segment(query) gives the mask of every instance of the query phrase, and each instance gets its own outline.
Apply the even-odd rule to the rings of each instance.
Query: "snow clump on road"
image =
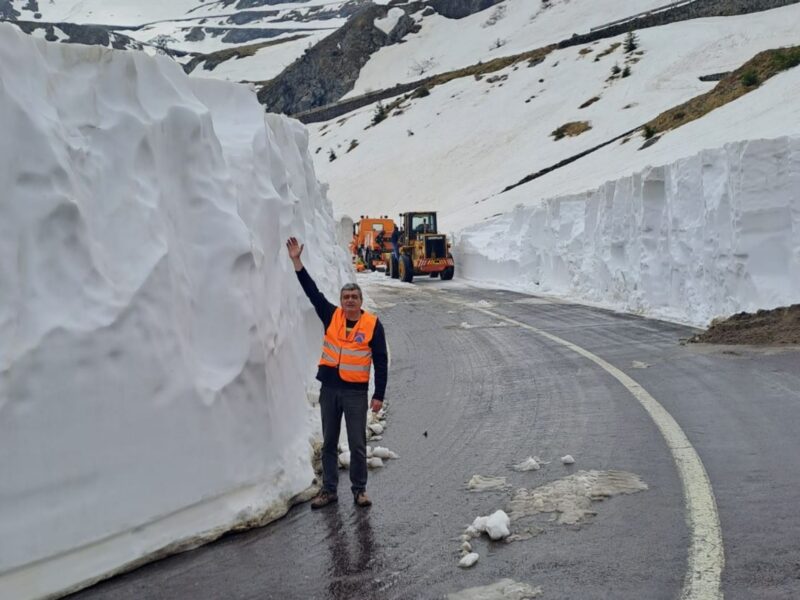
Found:
[[[476,518],[471,525],[472,530],[481,533],[486,533],[491,539],[496,541],[510,536],[510,517],[502,510],[498,510],[488,516],[481,516]]]
[[[509,486],[505,477],[494,477],[478,475],[473,475],[467,484],[467,488],[471,491],[478,492],[503,489]]]

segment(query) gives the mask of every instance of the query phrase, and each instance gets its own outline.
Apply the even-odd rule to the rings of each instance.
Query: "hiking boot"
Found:
[[[365,491],[360,491],[354,495],[354,503],[361,507],[368,507],[372,505],[372,502],[367,495]]]
[[[318,509],[328,505],[329,504],[337,502],[338,498],[337,493],[332,493],[326,490],[321,490],[311,501],[311,509]]]

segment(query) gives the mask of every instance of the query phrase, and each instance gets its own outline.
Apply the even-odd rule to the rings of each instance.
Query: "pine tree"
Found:
[[[637,35],[631,30],[626,36],[624,43],[624,49],[625,53],[629,54],[635,51],[639,46],[639,41]]]
[[[387,118],[387,110],[385,106],[379,101],[376,106],[373,114],[372,121],[372,125],[376,125]]]

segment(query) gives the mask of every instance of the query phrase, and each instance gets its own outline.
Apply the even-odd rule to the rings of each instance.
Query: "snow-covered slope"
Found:
[[[449,232],[468,230],[458,248],[459,274],[598,302],[606,305],[664,315],[698,324],[721,314],[799,300],[797,288],[777,283],[740,293],[748,278],[758,278],[765,261],[706,261],[735,275],[715,274],[702,281],[706,292],[718,285],[706,304],[679,294],[663,307],[645,293],[630,293],[638,284],[632,273],[642,269],[624,261],[611,268],[628,283],[597,281],[583,252],[596,250],[576,233],[539,237],[540,229],[519,224],[541,222],[543,227],[567,228],[563,220],[553,222],[544,217],[559,201],[541,204],[544,199],[584,193],[590,196],[607,181],[622,180],[608,189],[624,189],[630,175],[647,172],[648,165],[669,165],[665,178],[681,178],[679,170],[707,159],[691,157],[706,149],[720,149],[711,161],[722,173],[717,185],[737,187],[736,179],[749,165],[726,161],[728,153],[750,145],[722,148],[725,144],[745,140],[800,135],[796,97],[800,76],[797,69],[784,73],[742,98],[672,133],[644,150],[640,134],[615,143],[508,192],[501,191],[529,175],[641,126],[659,113],[711,89],[716,83],[700,81],[699,76],[734,70],[761,50],[799,43],[800,4],[743,16],[694,20],[638,31],[639,47],[634,53],[624,53],[624,36],[554,51],[540,65],[519,64],[480,78],[466,77],[433,88],[429,96],[404,101],[388,119],[373,126],[374,105],[354,112],[338,120],[311,126],[311,142],[321,179],[328,182],[337,215],[352,215],[366,212],[396,214],[402,210],[439,209],[440,221]],[[789,277],[797,261],[799,227],[781,232],[785,251],[776,262],[787,267],[774,273],[775,278]],[[524,258],[526,254],[546,253],[572,264],[554,281]],[[665,202],[676,215],[675,226],[681,228],[682,209],[693,204],[683,196],[688,193],[702,206],[707,189],[683,187],[678,197],[668,196]],[[579,135],[557,139],[551,133],[566,123],[583,121],[591,128]],[[734,215],[759,213],[746,208],[756,199],[739,195],[733,202],[744,202]],[[609,79],[613,65],[630,66],[630,76]],[[750,227],[745,221],[724,224],[728,236]],[[779,184],[784,210],[792,205],[789,185]],[[575,231],[593,224],[573,211]],[[641,196],[627,195],[634,220]],[[671,272],[691,267],[676,258]],[[709,222],[697,235],[715,235]],[[750,151],[747,155],[757,162],[765,160]],[[520,203],[532,212],[514,210]],[[632,237],[630,244],[648,243]],[[624,260],[640,260],[638,253]],[[718,252],[733,252],[727,245]]]
[[[395,84],[417,80],[422,77],[453,70],[503,56],[509,56],[566,39],[575,33],[584,33],[597,26],[665,5],[665,0],[556,0],[549,2],[525,0],[506,0],[494,7],[458,20],[446,18],[436,13],[426,16],[422,12],[416,17],[421,31],[406,37],[403,44],[388,46],[373,55],[364,67],[354,89],[348,96],[355,96],[369,91],[391,87]]]
[[[171,59],[96,47],[43,43],[4,23],[0,28],[0,186],[5,192],[0,207],[0,565],[0,598],[26,599],[60,592],[149,556],[285,510],[288,500],[312,482],[309,439],[315,430],[315,414],[305,397],[318,352],[319,324],[297,283],[282,242],[291,233],[304,240],[309,268],[326,294],[334,294],[350,268],[342,251],[337,253],[330,207],[318,186],[307,150],[306,132],[297,122],[265,113],[245,86],[188,78]]]
[[[41,38],[51,31],[52,40],[70,40],[74,42],[98,44],[99,40],[90,34],[72,30],[72,36],[65,32],[62,23],[98,26],[114,35],[132,38],[148,53],[153,54],[162,49],[167,49],[171,55],[182,63],[188,62],[192,57],[246,46],[252,47],[239,58],[232,55],[200,63],[197,75],[235,81],[263,81],[274,77],[308,48],[343,25],[349,15],[370,0],[288,0],[284,2],[219,0],[178,0],[167,2],[159,0],[60,0],[56,2],[20,0],[6,0],[6,18],[15,21],[28,21],[25,27]],[[117,47],[133,47],[128,43]]]

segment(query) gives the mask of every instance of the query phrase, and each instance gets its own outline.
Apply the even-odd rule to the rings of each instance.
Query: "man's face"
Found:
[[[346,311],[351,312],[360,311],[362,303],[362,299],[358,290],[343,290],[340,295],[340,300],[342,308]]]

